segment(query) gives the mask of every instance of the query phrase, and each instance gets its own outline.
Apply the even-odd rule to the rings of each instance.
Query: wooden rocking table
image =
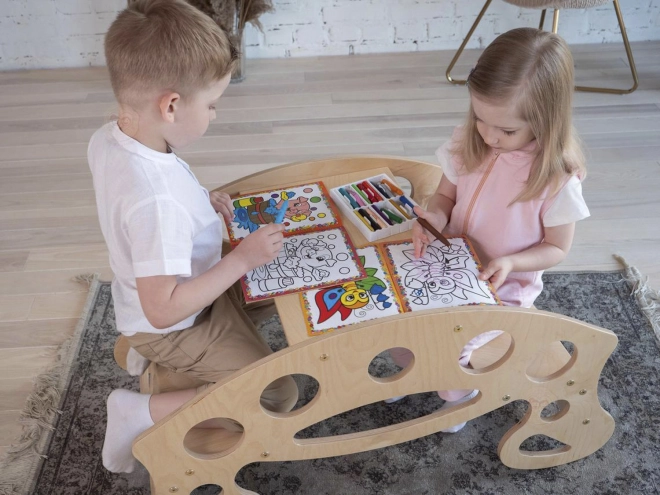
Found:
[[[224,495],[255,493],[239,487],[234,480],[239,470],[249,463],[312,459],[356,453],[410,441],[482,415],[518,399],[530,404],[523,419],[503,436],[497,452],[506,466],[521,469],[536,469],[560,465],[588,456],[606,443],[614,431],[614,420],[599,404],[597,389],[600,372],[617,344],[617,337],[610,331],[560,315],[537,310],[505,307],[464,307],[408,313],[358,324],[322,336],[308,337],[296,294],[275,299],[289,347],[257,362],[213,386],[136,438],[132,451],[150,472],[153,494],[187,493],[204,484],[220,484]],[[382,173],[406,178],[412,183],[414,200],[423,204],[439,182],[441,171],[436,165],[389,157],[353,157],[295,164],[271,169],[220,188],[231,195],[321,180],[330,188],[353,180]],[[463,404],[413,420],[363,432],[321,438],[301,439],[294,437],[300,431],[330,417],[386,398],[445,389],[479,389],[477,396]],[[276,378],[294,374],[310,375],[320,383],[316,396],[301,408],[288,413],[275,413],[262,408],[259,398],[263,390]],[[384,379],[368,374],[369,363],[381,352],[396,347],[407,347],[415,356],[411,364],[399,373]],[[473,353],[468,369],[458,364],[459,352],[470,339],[493,328],[505,331],[501,336]],[[141,381],[143,392],[175,388],[177,379],[152,363]],[[521,443],[535,435],[545,435],[565,444],[561,447],[542,452],[520,450]],[[229,418],[243,425],[243,432],[195,428],[202,421],[218,417]],[[343,223],[358,248],[367,242],[348,220]],[[548,416],[543,409],[554,403],[555,414]],[[569,354],[562,342],[573,343],[573,352]],[[405,238],[407,233],[389,239]]]

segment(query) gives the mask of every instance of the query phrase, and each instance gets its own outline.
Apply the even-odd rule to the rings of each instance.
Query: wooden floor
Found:
[[[80,273],[99,272],[104,279],[110,279],[107,254],[97,220],[92,182],[86,161],[87,143],[94,130],[112,118],[115,109],[106,71],[102,68],[0,73],[0,454],[20,431],[16,421],[35,375],[53,360],[58,345],[72,333],[86,298],[86,286],[72,280]],[[448,85],[443,75],[453,52],[426,52],[422,53],[248,61],[246,81],[230,87],[219,103],[218,117],[204,138],[182,153],[204,186],[213,188],[251,173],[285,163],[334,155],[363,154],[399,155],[433,161],[433,152],[462,120],[469,100],[466,88]],[[611,254],[620,253],[650,278],[652,287],[660,288],[660,42],[636,43],[633,48],[641,82],[639,90],[628,96],[576,93],[575,122],[589,153],[589,176],[583,187],[593,217],[578,225],[573,251],[558,270],[611,270],[619,268]],[[630,75],[622,45],[573,47],[580,84],[630,86]],[[468,72],[479,53],[466,51],[454,75]]]

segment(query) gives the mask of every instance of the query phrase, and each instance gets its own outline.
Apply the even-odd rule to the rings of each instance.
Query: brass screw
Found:
[[[507,394],[502,397],[503,402],[504,401],[507,401],[511,399],[511,396]]]
[[[590,423],[590,419],[584,419],[582,423],[584,424],[582,425],[586,425]]]
[[[176,486],[172,486],[169,488],[169,492],[174,493],[179,491],[179,488]]]
[[[587,390],[585,389],[583,389],[579,391],[580,396],[581,395],[585,395],[587,392]]]
[[[462,325],[456,325],[454,328],[454,332],[458,332],[462,331],[463,328]]]
[[[269,457],[270,453],[267,451],[265,451],[261,453],[261,457],[264,458],[265,458]]]
[[[572,380],[568,380],[566,384],[569,386],[573,386],[575,383],[575,381],[571,379]]]
[[[329,355],[328,355],[324,353],[322,354],[321,354],[319,359],[322,361],[327,361],[329,359]]]
[[[189,469],[185,471],[185,474],[189,476],[193,475],[196,472],[192,469]]]

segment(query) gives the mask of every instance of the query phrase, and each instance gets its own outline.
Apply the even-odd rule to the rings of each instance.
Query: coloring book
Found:
[[[285,226],[282,250],[274,260],[247,273],[241,280],[246,301],[250,302],[310,289],[345,283],[365,277],[366,272],[360,263],[354,247],[346,231],[341,225],[340,218],[334,205],[328,198],[327,190],[321,181],[283,189],[260,192],[234,199],[234,218],[228,227],[229,240],[233,246],[264,225],[280,221]]]
[[[480,263],[468,239],[464,237],[449,238],[451,246],[447,247],[437,240],[429,245],[424,256],[416,260],[412,241],[403,241],[379,244],[356,250],[367,274],[367,278],[326,288],[304,292],[300,295],[309,336],[318,335],[330,330],[373,319],[410,311],[466,305],[501,304],[490,282],[479,280]]]

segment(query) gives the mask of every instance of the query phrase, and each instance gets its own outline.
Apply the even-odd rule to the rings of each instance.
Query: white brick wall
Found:
[[[274,0],[275,12],[262,15],[263,33],[249,26],[246,33],[246,55],[251,58],[348,54],[351,47],[355,53],[365,53],[455,49],[459,45],[483,4],[483,0]],[[73,67],[103,64],[103,36],[118,11],[124,7],[126,0],[0,0],[0,70],[31,68]],[[588,10],[565,10],[561,12],[559,32],[571,43],[620,42],[620,36],[612,4],[608,2],[604,6]],[[495,0],[468,47],[484,46],[498,34],[519,26],[537,26],[540,11],[516,8],[499,0]],[[660,40],[660,0],[620,0],[629,38],[633,41]]]

